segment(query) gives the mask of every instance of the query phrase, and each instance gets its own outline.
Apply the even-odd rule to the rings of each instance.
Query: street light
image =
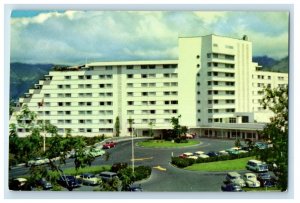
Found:
[[[132,173],[134,176],[134,148],[133,133],[133,129],[132,125],[133,123],[133,119],[129,118],[128,120],[129,122],[131,135],[132,141]]]

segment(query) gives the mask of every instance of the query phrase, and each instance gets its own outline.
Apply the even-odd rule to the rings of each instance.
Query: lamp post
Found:
[[[129,122],[131,134],[132,144],[132,173],[134,176],[134,148],[133,133],[133,129],[132,125],[133,123],[133,119],[129,118],[128,120]]]

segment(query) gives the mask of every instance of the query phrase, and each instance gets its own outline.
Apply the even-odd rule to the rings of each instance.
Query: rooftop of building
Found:
[[[208,37],[210,36],[213,37],[226,38],[229,39],[227,38],[231,39],[245,41],[249,41],[249,39],[247,35],[243,35],[241,38],[237,38],[225,36],[219,35],[213,33],[211,34],[205,35],[199,36],[201,35],[189,36],[180,36],[177,38],[195,38]]]

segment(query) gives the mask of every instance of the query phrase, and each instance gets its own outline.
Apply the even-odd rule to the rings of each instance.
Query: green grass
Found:
[[[189,146],[195,145],[200,143],[199,141],[193,140],[188,140],[188,142],[186,143],[176,143],[171,141],[159,140],[149,140],[145,141],[136,143],[138,144],[138,146],[153,148],[177,148]]]
[[[110,165],[105,165],[101,166],[93,166],[82,168],[79,169],[77,173],[78,174],[86,173],[90,173],[97,174],[104,171],[108,171],[112,168],[111,167]],[[64,171],[64,174],[71,175],[76,175],[76,171],[75,168],[68,168],[62,171]],[[57,174],[58,176],[58,172],[54,171],[53,171],[48,172],[52,175],[56,175]]]
[[[223,161],[212,162],[206,163],[194,164],[185,168],[186,170],[197,171],[212,171],[210,172],[217,171],[222,171],[237,170],[241,170],[245,169],[246,163],[247,165],[248,160],[255,158],[253,157],[248,157],[239,159]]]

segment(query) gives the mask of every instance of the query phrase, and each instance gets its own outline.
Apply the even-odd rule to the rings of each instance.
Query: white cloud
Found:
[[[86,58],[96,60],[129,60],[166,59],[173,59],[177,57],[177,48],[178,36],[203,35],[213,33],[227,36],[240,38],[243,34],[248,34],[250,38],[254,40],[254,55],[266,53],[267,55],[277,57],[284,57],[287,53],[287,25],[286,14],[269,13],[217,12],[180,12],[170,11],[166,12],[136,11],[91,11],[87,12],[81,11],[67,11],[63,13],[53,12],[43,13],[31,18],[11,18],[11,57],[12,61],[49,63],[66,63],[71,64],[82,63]],[[279,25],[277,25],[271,20],[274,16]]]

